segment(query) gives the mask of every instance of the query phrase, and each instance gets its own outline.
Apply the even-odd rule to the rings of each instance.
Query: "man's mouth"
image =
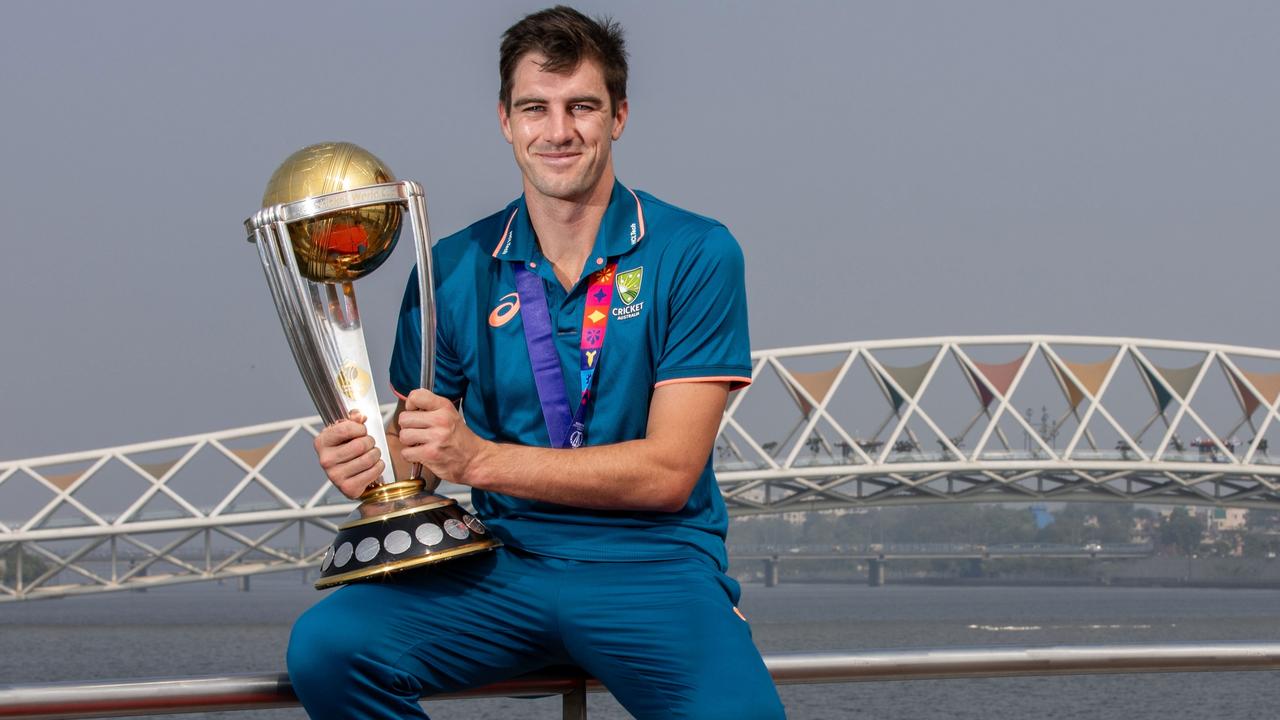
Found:
[[[566,166],[572,164],[581,156],[581,152],[574,152],[561,151],[557,152],[539,152],[535,154],[541,161],[550,166]]]

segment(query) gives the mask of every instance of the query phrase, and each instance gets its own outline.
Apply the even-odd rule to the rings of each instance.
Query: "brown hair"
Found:
[[[626,49],[621,26],[610,18],[604,17],[594,20],[570,7],[560,5],[528,15],[507,29],[503,36],[500,48],[500,101],[509,111],[512,100],[511,93],[514,72],[519,59],[529,52],[538,52],[548,59],[540,65],[543,72],[570,73],[586,58],[601,64],[612,110],[616,111],[619,103],[626,99],[627,65]]]

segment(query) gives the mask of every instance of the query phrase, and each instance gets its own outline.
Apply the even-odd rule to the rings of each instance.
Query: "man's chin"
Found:
[[[563,201],[579,201],[585,199],[589,194],[590,187],[578,182],[550,183],[544,181],[531,183],[536,191],[545,197]]]

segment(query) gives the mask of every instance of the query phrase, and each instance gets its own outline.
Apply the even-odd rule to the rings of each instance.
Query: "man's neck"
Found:
[[[552,264],[556,275],[566,290],[571,289],[581,276],[592,250],[611,195],[613,182],[611,176],[608,183],[603,183],[583,200],[564,200],[526,192],[526,205],[543,256]]]

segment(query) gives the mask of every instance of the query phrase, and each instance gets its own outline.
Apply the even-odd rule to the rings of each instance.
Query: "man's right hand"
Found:
[[[314,445],[322,468],[330,481],[348,498],[357,499],[367,488],[381,477],[385,464],[372,438],[364,425],[365,416],[357,411],[352,411],[347,418],[328,426],[315,438]]]

